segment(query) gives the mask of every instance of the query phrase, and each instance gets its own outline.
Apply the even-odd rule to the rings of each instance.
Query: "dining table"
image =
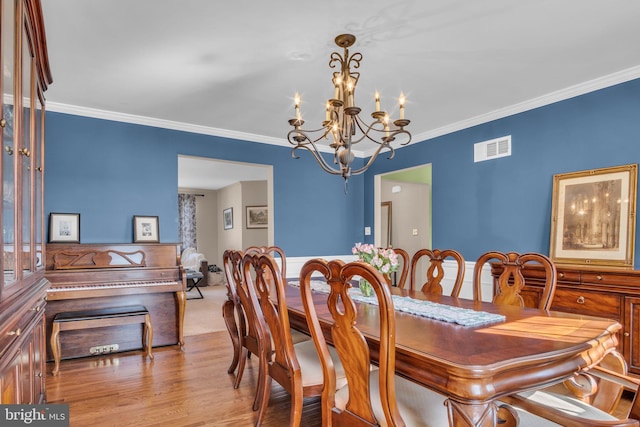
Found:
[[[621,325],[616,320],[575,314],[491,303],[391,287],[391,294],[404,300],[430,305],[436,311],[442,309],[489,316],[488,322],[472,325],[418,315],[395,308],[396,348],[395,370],[397,374],[444,395],[451,425],[482,427],[497,425],[497,407],[500,397],[532,389],[553,385],[595,365],[609,352],[616,348]],[[358,312],[357,325],[367,340],[373,364],[377,362],[379,341],[379,315],[377,305],[355,300]],[[290,281],[285,291],[291,327],[303,332],[309,332],[298,282]],[[331,316],[326,305],[327,293],[314,291],[313,297],[318,317],[327,341],[331,342]]]

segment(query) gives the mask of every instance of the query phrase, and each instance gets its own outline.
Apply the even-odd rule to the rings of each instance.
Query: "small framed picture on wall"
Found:
[[[159,231],[158,216],[133,216],[134,239],[134,243],[142,243],[146,242],[151,243],[159,243]]]
[[[246,206],[246,229],[259,228],[268,228],[268,210],[267,206]]]
[[[227,208],[223,210],[223,226],[224,230],[232,229],[233,227],[233,208]]]
[[[49,243],[80,243],[80,213],[50,213],[49,222]]]

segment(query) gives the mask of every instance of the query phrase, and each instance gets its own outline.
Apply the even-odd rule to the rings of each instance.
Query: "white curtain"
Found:
[[[179,238],[182,246],[181,251],[187,248],[197,248],[196,225],[196,196],[193,194],[178,194],[179,222]]]

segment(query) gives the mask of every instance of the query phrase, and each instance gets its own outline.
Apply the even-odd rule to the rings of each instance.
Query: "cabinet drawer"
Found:
[[[565,270],[563,271],[558,271],[557,274],[557,280],[558,282],[562,282],[579,283],[580,281],[580,272],[578,271]]]
[[[555,295],[553,301],[552,310],[563,311],[595,316],[611,318],[617,320],[621,320],[622,307],[621,298],[616,295],[599,293],[580,290],[556,289]]]
[[[603,284],[607,285],[626,286],[624,285],[638,286],[638,277],[633,275],[625,274],[625,272],[597,271],[583,271],[581,281],[585,284],[594,284],[599,285]]]

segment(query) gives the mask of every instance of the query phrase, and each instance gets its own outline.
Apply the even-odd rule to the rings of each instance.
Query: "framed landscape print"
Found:
[[[134,238],[134,243],[159,243],[159,231],[158,216],[133,216]]]
[[[50,213],[49,220],[49,243],[80,243],[80,213]]]
[[[554,175],[553,188],[550,256],[554,262],[579,265],[595,265],[633,268],[634,254],[637,179],[637,163],[621,166]]]
[[[223,226],[224,230],[232,229],[233,227],[233,208],[227,208],[223,210]]]
[[[268,210],[267,206],[246,206],[246,229],[259,229],[268,227]]]

